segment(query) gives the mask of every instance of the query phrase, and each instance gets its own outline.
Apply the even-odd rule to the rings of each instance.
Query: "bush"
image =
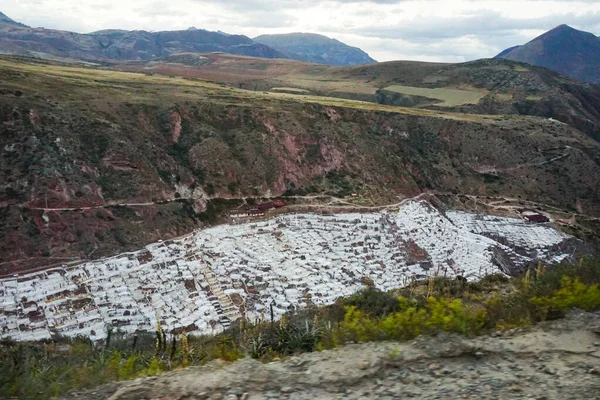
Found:
[[[368,287],[365,289],[360,291],[354,295],[350,296],[344,303],[349,306],[353,306],[357,309],[370,315],[378,317],[394,312],[398,310],[398,300],[393,294],[384,292],[372,287]]]
[[[349,306],[343,321],[340,325],[338,333],[339,342],[350,341],[374,341],[391,339],[400,340],[406,340],[414,338],[420,334],[429,333],[439,330],[467,335],[479,334],[485,325],[486,314],[484,310],[475,311],[465,306],[461,300],[439,299],[432,297],[428,299],[425,307],[413,306],[405,297],[399,297],[397,301],[400,311],[392,313],[381,319],[375,319],[360,311],[355,307]]]
[[[563,311],[567,309],[576,307],[588,311],[592,311],[600,308],[600,292],[598,284],[590,285],[586,285],[582,283],[577,279],[573,279],[565,275],[561,281],[561,288],[552,295],[543,297],[535,297],[531,299],[531,302],[543,308],[544,312]]]

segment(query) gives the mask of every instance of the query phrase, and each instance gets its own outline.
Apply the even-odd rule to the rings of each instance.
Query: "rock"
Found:
[[[545,367],[544,369],[543,367],[543,372],[550,375],[556,375],[557,371],[554,369],[550,367]]]
[[[367,361],[363,360],[359,362],[358,368],[361,370],[365,370],[369,368],[370,367],[370,363]]]
[[[282,393],[291,393],[295,390],[291,387],[289,386],[285,386],[280,389],[281,394]]]
[[[428,368],[430,371],[436,371],[442,368],[440,364],[436,363],[433,363],[429,365]]]
[[[474,354],[476,358],[480,358],[479,359],[484,357],[485,355],[486,354],[480,351],[476,351],[478,352],[474,352],[476,353]]]
[[[209,397],[209,400],[221,400],[225,397],[220,393],[214,393],[213,395]]]
[[[244,390],[240,387],[233,387],[227,392],[230,394],[232,394],[238,397],[242,395],[244,392]]]
[[[240,400],[248,400],[249,396],[249,393],[246,392],[244,393],[240,396]]]

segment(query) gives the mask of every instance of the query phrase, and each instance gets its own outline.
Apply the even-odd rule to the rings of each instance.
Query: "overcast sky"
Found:
[[[68,30],[84,33],[111,28],[154,30],[174,30],[194,27],[243,34],[251,37],[268,33],[310,32],[323,34],[361,48],[379,61],[406,59],[413,60],[458,62],[493,56],[508,47],[527,42],[545,31],[563,23],[600,36],[600,0],[572,0],[558,1],[536,0],[344,0],[58,0],[1,0],[0,10],[13,19],[31,26]]]

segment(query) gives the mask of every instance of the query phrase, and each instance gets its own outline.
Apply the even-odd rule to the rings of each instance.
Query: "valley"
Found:
[[[562,24],[523,45],[511,47],[491,59],[477,59],[554,21],[552,13],[542,19],[500,12],[500,3],[462,12],[431,3],[384,1],[292,2],[190,2],[84,5],[69,10],[55,2],[48,18],[39,18],[52,2],[15,2],[6,9],[35,28],[0,13],[0,398],[135,398],[220,399],[457,397],[464,398],[591,398],[596,395],[600,297],[600,134],[599,37]],[[466,62],[376,61],[368,53],[329,36],[364,46],[378,59],[471,60]],[[559,16],[577,22],[589,19],[589,14]],[[408,21],[406,15],[421,7],[427,12]],[[54,29],[61,24],[79,32]]]
[[[167,240],[226,220],[227,212],[250,201],[295,196],[301,206],[303,196],[330,196],[348,200],[356,193],[363,206],[374,207],[427,193],[514,198],[524,202],[533,201],[562,210],[559,219],[579,214],[576,229],[589,230],[588,219],[599,217],[600,144],[588,134],[557,120],[532,116],[479,114],[420,107],[402,107],[334,97],[246,90],[189,77],[136,73],[11,58],[0,60],[1,167],[4,172],[0,178],[0,274],[25,273],[30,270],[78,260],[91,260],[139,249],[160,239]]]

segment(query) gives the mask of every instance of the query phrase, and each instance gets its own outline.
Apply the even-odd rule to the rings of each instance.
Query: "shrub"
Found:
[[[590,285],[586,285],[582,283],[577,279],[573,279],[565,275],[561,281],[561,288],[550,296],[538,297],[532,297],[531,302],[543,308],[545,312],[560,311],[575,307],[585,310],[590,311],[594,310],[600,307],[600,292],[598,284]]]
[[[343,320],[335,333],[336,341],[341,343],[351,341],[355,341],[359,342],[364,341],[372,341],[382,339],[380,330],[378,324],[378,322],[359,310],[354,306],[348,306]]]
[[[368,287],[349,297],[344,303],[349,306],[354,306],[358,310],[366,313],[372,316],[380,317],[396,311],[398,310],[398,300],[393,294],[384,292],[372,287]]]
[[[480,333],[485,323],[486,312],[482,310],[478,311],[474,311],[464,305],[460,299],[451,300],[445,299],[437,299],[432,297],[428,299],[427,309],[429,314],[428,316],[427,325],[430,329],[439,329],[444,331],[469,335]]]
[[[402,310],[392,314],[383,319],[380,326],[388,338],[399,340],[406,340],[414,338],[422,333],[426,325],[427,317],[427,313],[425,309],[416,310],[418,309],[416,307],[408,305],[408,301],[404,297],[399,297],[398,301]]]

